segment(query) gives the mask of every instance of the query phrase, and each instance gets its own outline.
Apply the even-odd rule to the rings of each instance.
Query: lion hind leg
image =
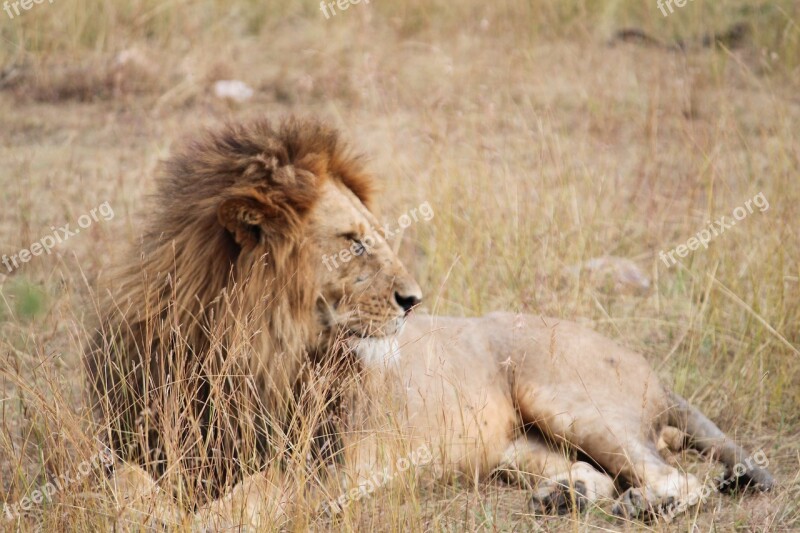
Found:
[[[727,490],[751,486],[762,491],[770,491],[776,483],[770,472],[765,468],[768,461],[763,451],[759,451],[751,456],[739,446],[702,413],[677,394],[671,391],[670,395],[673,405],[670,414],[670,423],[680,428],[684,428],[691,446],[701,452],[719,459],[726,467],[725,482],[719,488]]]
[[[612,500],[615,493],[614,483],[607,475],[598,471],[587,463],[571,460],[563,450],[556,449],[539,436],[534,434],[521,436],[511,443],[504,453],[503,460],[497,471],[502,473],[506,480],[520,484],[533,492],[528,507],[533,512],[548,514],[566,514],[575,510],[579,512],[604,500]]]

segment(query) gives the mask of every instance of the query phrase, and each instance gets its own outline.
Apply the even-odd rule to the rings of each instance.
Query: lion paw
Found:
[[[588,507],[587,488],[583,482],[577,481],[571,485],[568,479],[554,482],[550,481],[541,484],[532,496],[529,502],[529,510],[536,514],[552,514],[561,515],[568,514],[575,510],[580,514]]]
[[[647,497],[644,490],[640,488],[630,488],[621,495],[612,508],[612,513],[616,516],[627,519],[647,522],[651,522],[666,512],[675,502],[675,498],[672,496],[656,499]]]

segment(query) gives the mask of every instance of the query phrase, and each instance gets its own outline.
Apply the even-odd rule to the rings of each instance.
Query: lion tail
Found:
[[[762,491],[771,490],[775,485],[775,480],[765,467],[768,461],[763,451],[758,451],[752,456],[739,446],[701,412],[676,393],[669,392],[672,403],[669,424],[683,430],[688,436],[690,446],[701,452],[718,458],[726,467],[725,479],[720,482],[720,489],[730,489],[752,485]]]

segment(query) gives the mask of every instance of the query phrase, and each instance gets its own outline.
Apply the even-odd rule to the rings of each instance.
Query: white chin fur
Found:
[[[347,340],[349,345],[357,355],[365,367],[378,368],[383,368],[395,366],[399,363],[401,355],[398,338],[400,330],[396,334],[377,338],[373,337],[367,338],[355,338]]]

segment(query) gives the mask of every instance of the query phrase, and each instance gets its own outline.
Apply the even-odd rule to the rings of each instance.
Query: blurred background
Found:
[[[663,378],[747,447],[764,450],[782,487],[771,495],[741,498],[715,497],[704,513],[679,519],[677,528],[725,531],[792,531],[800,528],[800,55],[800,1],[693,0],[678,8],[675,0],[501,0],[497,1],[377,0],[323,5],[314,1],[15,0],[0,5],[0,254],[11,256],[107,202],[112,211],[51,250],[11,269],[0,265],[0,503],[12,503],[93,453],[91,424],[80,361],[81,346],[96,317],[96,283],[125,246],[137,238],[158,163],[180,137],[228,119],[295,114],[322,118],[340,128],[377,176],[381,219],[395,227],[399,216],[427,201],[436,216],[413,224],[400,235],[400,256],[424,288],[429,312],[472,315],[503,309],[581,320],[645,354]],[[598,513],[566,519],[527,516],[524,491],[489,482],[475,489],[453,486],[414,491],[401,505],[384,506],[379,495],[363,503],[343,527],[349,530],[542,530],[637,529]],[[113,503],[98,471],[74,489],[10,522],[0,517],[0,530],[94,530],[114,524]],[[660,257],[761,192],[769,203],[670,267]],[[655,524],[656,532],[677,527]]]

